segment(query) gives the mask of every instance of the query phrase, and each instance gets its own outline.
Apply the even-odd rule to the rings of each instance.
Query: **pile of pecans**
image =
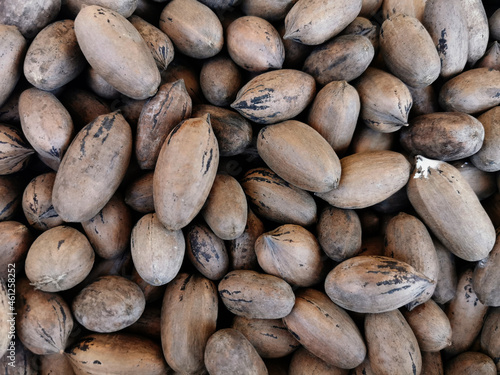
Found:
[[[496,374],[500,372],[500,247],[496,231],[500,225],[500,10],[494,0],[11,0],[0,3],[0,360],[6,374],[413,374]]]

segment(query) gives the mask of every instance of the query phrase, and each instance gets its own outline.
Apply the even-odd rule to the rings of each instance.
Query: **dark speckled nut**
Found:
[[[290,285],[282,279],[278,277],[249,270],[235,270],[227,274],[220,282],[218,287],[219,295],[226,308],[235,315],[242,316],[247,318],[266,319],[279,319],[288,315],[294,306],[295,296]]]
[[[211,281],[198,274],[192,274],[180,273],[167,287],[163,299],[161,315],[161,338],[163,351],[166,361],[176,372],[190,374],[204,374],[204,355],[208,339],[216,330],[218,311],[218,301],[216,287]]]
[[[371,62],[374,56],[374,49],[372,44],[369,39],[361,35],[344,35],[337,37],[325,44],[320,46],[311,53],[304,63],[304,71],[313,76],[318,84],[325,85],[333,81],[351,81],[359,77],[366,69]]]
[[[216,175],[219,162],[219,151],[218,144],[210,123],[210,116],[207,114],[202,117],[185,120],[173,129],[162,146],[155,169],[153,184],[153,193],[155,209],[159,219],[166,228],[172,230],[178,230],[189,224],[202,208],[209,194]]]
[[[140,168],[149,170],[154,169],[161,148],[168,135],[174,127],[182,121],[190,117],[192,109],[192,101],[186,89],[185,82],[181,79],[172,83],[166,83],[161,86],[155,96],[145,103],[140,114],[137,125],[137,134],[135,138],[135,154]]]
[[[0,124],[0,175],[8,175],[19,171],[25,168],[29,161],[30,157],[35,151],[22,139],[20,130],[12,126],[8,125]]]
[[[313,197],[309,193],[290,184],[281,178],[271,170],[267,168],[257,168],[248,171],[241,181],[242,186],[253,208],[258,215],[269,220],[282,224],[295,224],[305,226],[315,223],[317,219],[317,207]]]
[[[230,106],[236,110],[249,120],[262,124],[272,124],[292,118],[302,112],[313,99],[316,91],[314,78],[306,73],[297,70],[289,69],[282,69],[261,74],[254,78],[241,88],[237,95],[236,99]]]
[[[44,231],[62,224],[63,220],[56,212],[52,204],[52,192],[56,174],[53,172],[49,172],[35,177],[26,187],[23,196],[22,205],[24,214],[31,226],[38,230]]]
[[[15,176],[0,176],[0,221],[4,221],[12,219],[15,215],[20,205],[21,201],[22,188],[21,185]]]
[[[210,228],[203,224],[196,224],[189,227],[186,237],[186,250],[188,258],[199,272],[209,279],[214,280],[219,280],[227,273],[229,266],[229,257],[223,240],[216,236]]]

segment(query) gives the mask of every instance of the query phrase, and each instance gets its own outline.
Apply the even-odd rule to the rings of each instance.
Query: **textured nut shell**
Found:
[[[500,70],[500,47],[499,42],[495,40],[481,59],[477,63],[475,66],[477,68],[484,67],[493,69]]]
[[[247,216],[247,201],[242,187],[235,178],[228,175],[218,174],[215,179],[213,185],[202,212],[203,217],[208,225],[217,236],[223,240],[232,240],[240,236],[245,229]]]
[[[366,354],[366,348],[362,336],[354,322],[344,310],[333,303],[324,293],[311,289],[305,289],[297,293],[295,305],[291,313],[282,320],[292,334],[308,351],[330,364],[345,369],[354,368],[362,362]]]
[[[421,295],[433,282],[407,263],[383,256],[362,256],[351,258],[339,264],[328,274],[325,280],[325,291],[333,302],[348,310],[365,313],[380,313],[393,310],[405,305]]]
[[[21,203],[22,186],[18,180],[15,176],[0,176],[0,222],[2,221],[11,220],[17,212],[18,209]]]
[[[138,320],[143,312],[145,307],[145,299],[143,293],[137,284],[121,276],[103,276],[90,284],[80,291],[73,300],[72,305],[72,309],[75,319],[83,326],[91,331],[107,333],[118,331],[129,326]]]
[[[295,120],[289,120],[274,125],[265,127],[260,130],[257,140],[257,147],[259,155],[274,172],[289,183],[301,189],[316,192],[326,192],[336,188],[341,174],[341,168],[339,160],[335,152],[328,142],[315,130],[306,124]]]
[[[42,90],[52,91],[63,86],[78,76],[85,68],[87,63],[83,54],[79,47],[74,29],[74,20],[62,20],[50,24],[41,31],[37,35],[28,48],[24,62],[24,74],[27,80],[34,86]]]
[[[200,86],[204,96],[209,103],[215,106],[229,106],[235,99],[238,91],[241,87],[243,79],[242,74],[239,68],[229,57],[221,55],[206,61],[203,65],[200,74]]]
[[[61,353],[66,346],[73,327],[73,318],[69,307],[60,295],[53,293],[48,293],[36,290],[29,283],[27,279],[23,278],[16,281],[16,335],[27,349],[35,354],[43,355],[57,353]]]
[[[451,300],[446,309],[446,313],[450,321],[452,331],[451,346],[444,349],[444,353],[451,356],[461,353],[468,350],[481,330],[485,316],[489,308],[480,302],[473,288],[473,271],[469,269],[464,272],[460,277],[457,284],[456,297]]]
[[[215,332],[208,340],[205,351],[205,365],[209,373],[221,375],[229,375],[243,373],[262,375],[269,374],[262,359],[252,345],[241,332],[231,328],[226,328]]]
[[[465,0],[453,0],[447,1],[431,0],[427,0],[424,15],[422,22],[432,39],[441,60],[441,76],[446,79],[460,73],[464,68],[467,61],[469,43],[466,11],[462,6]]]
[[[223,240],[216,236],[210,228],[203,224],[196,224],[189,227],[186,233],[186,253],[187,257],[198,271],[204,276],[211,280],[219,280],[228,272],[229,266],[229,257]]]
[[[464,113],[446,112],[432,113],[419,116],[411,120],[408,128],[402,129],[400,137],[400,141],[404,148],[414,155],[419,154],[432,159],[438,159],[444,161],[449,161],[462,159],[475,154],[482,146],[485,135],[485,131],[483,126],[480,121],[471,116]]]
[[[242,235],[230,242],[228,251],[230,260],[230,269],[236,270],[243,269],[255,269],[257,265],[257,260],[254,248],[255,241],[264,231],[264,226],[261,220],[253,213],[251,209],[248,209],[248,214],[245,229]]]
[[[216,288],[212,282],[199,275],[190,275],[182,273],[178,275],[167,287],[163,300],[161,316],[161,337],[163,352],[168,364],[176,371],[194,374],[202,373],[205,368],[204,363],[204,354],[208,339],[215,332],[218,312],[218,302]]]
[[[325,85],[333,81],[351,81],[359,77],[366,69],[372,61],[375,52],[372,44],[369,39],[361,35],[343,35],[337,37],[315,49],[306,60],[303,68],[305,72],[312,75],[320,85]]]
[[[240,316],[236,316],[233,321],[231,327],[241,332],[252,344],[262,358],[279,358],[287,356],[300,346],[298,342],[288,330],[281,319],[248,319]]]
[[[370,362],[368,356],[366,356],[363,362],[349,373],[351,375],[374,375],[374,373],[372,369],[371,368]]]
[[[88,221],[82,223],[83,228],[89,240],[97,254],[104,259],[109,259],[117,257],[125,252],[130,242],[130,233],[132,229],[132,216],[130,211],[121,197],[114,195],[108,202],[99,213]]]
[[[91,5],[95,5],[103,7],[114,11],[120,14],[126,18],[130,17],[134,12],[138,5],[139,0],[65,0],[65,4],[70,13],[75,16],[85,7]]]
[[[283,19],[294,4],[298,0],[282,0],[271,2],[267,0],[242,0],[240,6],[240,7],[244,14],[263,18],[269,21],[274,21]]]
[[[88,220],[95,216],[105,205],[116,191],[124,176],[130,160],[132,149],[132,135],[130,127],[121,114],[115,112],[110,114],[100,116],[83,128],[76,136],[68,148],[59,167],[54,184],[52,200],[56,211],[66,222],[79,222]]]
[[[176,276],[180,269],[184,257],[185,249],[185,241],[181,230],[171,231],[165,228],[159,221],[156,214],[147,214],[140,219],[135,225],[132,231],[131,240],[131,253],[134,265],[141,278],[150,284],[157,286],[166,284],[172,280]]]
[[[344,154],[347,150],[351,142],[356,126],[360,110],[360,101],[358,92],[350,85],[344,81],[335,81],[328,84],[318,92],[309,111],[307,123],[324,137],[338,155]]]
[[[320,282],[323,278],[327,271],[328,262],[323,261],[323,253],[317,240],[313,234],[304,228],[298,225],[286,224],[275,229],[275,230],[262,234],[257,240],[255,244],[255,250],[259,264],[266,273],[276,276],[281,278],[290,284],[301,287],[309,287]]]
[[[459,355],[448,362],[445,367],[445,373],[451,375],[472,375],[476,374],[491,375],[497,374],[497,368],[495,363],[492,358],[482,353],[470,351],[459,354]]]
[[[376,53],[378,52],[379,46],[379,26],[371,22],[368,18],[364,18],[361,14],[353,20],[342,32],[341,35],[361,35],[367,37],[370,41]],[[365,0],[364,3],[368,3]],[[380,1],[376,0],[374,1]]]
[[[56,212],[52,204],[52,192],[56,174],[53,171],[40,175],[31,180],[26,187],[23,194],[22,205],[24,214],[30,225],[36,229],[42,231],[61,225],[63,221]]]
[[[36,289],[48,292],[55,292],[69,289],[75,286],[84,280],[90,272],[93,266],[95,257],[94,251],[87,238],[80,232],[72,227],[64,226],[59,226],[48,230],[36,238],[29,250],[26,258],[25,269],[26,275]]]
[[[160,70],[165,70],[172,61],[174,57],[174,47],[171,41],[166,34],[156,27],[136,15],[132,15],[128,19],[139,32],[145,41],[150,51],[154,58],[157,65]]]
[[[355,255],[361,249],[362,239],[362,229],[360,220],[358,214],[353,210],[344,210],[329,206],[322,210],[317,226],[317,237],[322,249],[329,257],[335,261],[340,262]]]
[[[407,307],[411,310],[416,306],[429,300],[434,292],[439,273],[439,261],[430,235],[426,227],[417,217],[401,212],[389,221],[385,230],[384,251],[385,256],[394,258],[409,264],[430,279],[434,281],[416,300],[411,302]]]
[[[76,374],[84,374],[95,375],[102,374],[104,367],[107,372],[125,375],[132,375],[140,373],[142,375],[163,375],[169,372],[169,368],[165,362],[160,345],[149,339],[143,337],[123,333],[105,334],[94,333],[83,337],[70,347],[66,349],[65,354],[70,361]]]
[[[479,169],[486,172],[495,172],[500,170],[500,107],[497,106],[478,117],[478,119],[484,127],[484,141],[479,151],[470,158],[471,162]]]
[[[306,73],[292,69],[282,69],[260,74],[251,80],[240,89],[235,100],[230,106],[249,120],[262,124],[271,124],[290,119],[301,113],[314,98],[316,88],[314,78]]]
[[[172,83],[166,83],[160,86],[155,96],[145,103],[142,109],[137,125],[137,132],[135,138],[135,154],[138,162],[141,169],[154,169],[162,146],[165,140],[174,127],[191,116],[192,106],[192,101],[187,91],[183,79]]]
[[[192,118],[184,121],[173,129],[164,143],[160,152],[154,174],[153,187],[153,194],[155,209],[159,219],[166,228],[172,230],[177,230],[187,225],[200,211],[207,198],[216,175],[219,159],[219,149],[210,124],[209,114],[201,118]]]
[[[397,373],[403,375],[420,374],[422,366],[422,358],[417,339],[402,314],[397,310],[379,314],[368,314],[365,318],[365,334],[368,350],[368,355],[372,369],[375,374],[386,374]]]
[[[22,133],[19,129],[9,125],[0,124],[0,175],[8,175],[19,171],[23,169],[27,166],[31,155],[35,152],[29,145],[25,143],[21,136]]]
[[[285,58],[285,52],[282,40],[278,32],[269,22],[262,18],[251,16],[240,17],[230,24],[226,31],[228,52],[232,60],[241,67],[249,71],[256,72],[260,72],[272,69],[281,69]]]
[[[462,0],[460,5],[463,9],[468,28],[468,65],[473,66],[484,54],[488,44],[489,35],[488,18],[482,1],[478,0]],[[493,38],[497,40],[500,38]]]
[[[500,357],[500,336],[498,333],[500,326],[500,308],[490,308],[489,312],[485,319],[480,339],[481,344],[481,348],[485,354],[489,355],[493,359]],[[500,366],[497,362],[497,372]]]
[[[33,39],[38,33],[58,15],[61,8],[61,0],[37,0],[31,1],[15,0],[13,1],[2,2],[0,5],[0,24],[11,25],[16,26],[26,39]]]
[[[322,375],[346,375],[350,373],[348,369],[342,369],[332,365],[315,356],[303,347],[296,350],[291,359],[288,371],[288,375],[305,375],[309,374]],[[366,375],[372,375],[370,374],[363,374]]]
[[[444,246],[457,256],[468,261],[476,261],[485,258],[493,247],[495,240],[495,230],[492,223],[471,187],[456,168],[445,162],[436,161],[417,156],[416,168],[409,181],[407,189],[408,197],[412,205],[424,222]]]
[[[452,334],[450,322],[444,311],[431,299],[409,311],[405,309],[403,311],[405,318],[412,329],[417,339],[420,349],[427,352],[438,352],[451,344],[451,336]]]
[[[473,276],[473,286],[477,296],[482,303],[487,306],[500,306],[500,279],[497,272],[500,266],[500,242],[497,235],[497,240],[491,252],[487,257],[476,264]]]
[[[402,81],[391,74],[375,68],[369,67],[354,85],[358,92],[361,104],[361,109],[360,116],[365,125],[377,131],[387,133],[397,131],[403,126],[407,126],[409,113],[413,103],[412,96],[408,88]]]
[[[355,154],[342,158],[340,162],[342,170],[340,182],[337,188],[326,193],[316,194],[319,197],[335,207],[347,209],[356,209],[369,207],[386,199],[406,185],[408,181],[411,167],[410,164],[402,154],[391,151],[373,151],[357,154]]]
[[[69,113],[58,99],[53,94],[35,88],[31,88],[23,92],[19,99],[19,112],[23,133],[30,144],[37,152],[42,161],[54,170],[58,169],[64,154],[70,143],[74,134],[73,122]]]
[[[4,52],[0,58],[0,106],[3,106],[13,91],[20,77],[22,65],[27,46],[27,42],[19,31],[15,26],[1,25],[0,28],[0,50]]]
[[[490,30],[490,33],[493,39],[498,40],[500,40],[500,11],[496,10],[491,16],[488,21]]]
[[[16,367],[14,370],[14,374],[18,371],[23,374],[30,375],[39,375],[39,371],[38,356],[29,351],[22,343],[18,338],[15,342],[15,361]],[[8,356],[4,355],[0,360],[0,365],[3,368],[9,368],[9,363],[12,363]]]
[[[322,43],[338,34],[358,16],[362,6],[362,0],[341,0],[333,2],[325,2],[321,0],[299,0],[286,15],[285,22],[286,31],[284,39],[291,39],[304,44],[313,45],[317,45]]]
[[[480,201],[481,201],[496,193],[497,187],[496,177],[494,173],[485,172],[478,169],[470,162],[466,160],[461,160],[450,163],[459,170],[461,174],[467,181],[477,196]]]
[[[242,1],[240,0],[201,0],[200,2],[206,5],[212,9],[216,11],[221,11],[221,12],[234,10],[234,8]]]
[[[236,315],[248,318],[265,319],[277,319],[282,318],[288,315],[293,307],[295,299],[291,286],[280,278],[271,275],[263,274],[249,270],[235,270],[227,274],[220,282],[218,288],[219,294],[224,304],[229,311]]]
[[[428,0],[384,0],[382,7],[382,14],[384,18],[392,17],[400,13],[408,15],[413,17],[421,21],[423,20],[426,2]]]
[[[159,25],[161,30],[166,33],[180,52],[188,56],[199,59],[211,57],[220,52],[224,44],[223,31],[221,23],[214,12],[205,5],[195,0],[173,0],[166,5],[160,16]]]
[[[439,93],[439,104],[447,111],[462,112],[472,114],[487,110],[500,104],[500,71],[487,68],[472,69],[462,73],[446,82],[442,87]]]
[[[7,280],[9,275],[7,264],[15,264],[16,273],[20,272],[27,253],[34,239],[28,228],[22,223],[14,221],[0,221],[0,264],[6,265],[3,270],[0,270],[0,279]]]
[[[457,288],[457,276],[455,264],[455,256],[437,240],[433,240],[439,263],[439,273],[436,288],[434,292],[433,299],[440,304],[445,304],[454,298]]]
[[[75,31],[79,45],[86,59],[101,77],[117,90],[127,96],[138,100],[147,98],[155,94],[161,81],[160,74],[154,59],[141,35],[133,25],[121,15],[111,10],[94,5],[89,5],[80,11],[75,20]]]
[[[263,218],[283,224],[295,224],[305,226],[313,224],[317,219],[317,208],[313,197],[308,193],[288,183],[268,168],[256,168],[248,171],[240,182],[256,213]]]
[[[386,64],[390,71],[397,77],[410,86],[415,87],[420,87],[427,86],[434,82],[439,76],[441,68],[441,62],[433,41],[429,34],[422,24],[415,18],[402,14],[396,14],[395,16],[385,20],[381,27],[380,36],[380,47]]]
[[[210,105],[196,105],[193,109],[192,117],[201,117],[208,113],[210,116],[210,121],[219,146],[220,156],[232,156],[241,154],[250,146],[252,139],[252,126],[246,119],[237,112],[223,108]]]

